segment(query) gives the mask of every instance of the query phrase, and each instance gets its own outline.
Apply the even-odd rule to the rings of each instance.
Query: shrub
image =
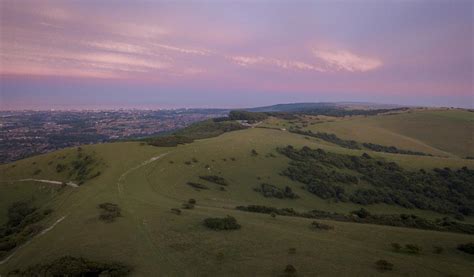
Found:
[[[467,244],[462,244],[458,245],[457,249],[463,252],[474,255],[474,243],[465,243]]]
[[[284,274],[287,276],[295,276],[297,272],[296,268],[293,265],[289,264],[285,267],[284,272]]]
[[[385,260],[382,259],[375,262],[375,264],[376,268],[380,271],[389,271],[393,269],[393,264]]]
[[[400,252],[401,248],[402,248],[400,244],[398,243],[391,243],[392,250],[396,252]]]
[[[421,247],[417,246],[419,245],[411,244],[406,244],[405,246],[405,250],[407,253],[414,254],[419,254],[421,251]]]
[[[322,223],[315,221],[314,220],[311,224],[311,226],[313,229],[324,230],[331,230],[335,228],[333,226]]]
[[[200,189],[209,189],[208,187],[202,184],[193,182],[187,182],[188,185],[194,188],[199,190]]]
[[[31,207],[31,206],[28,202],[24,202],[18,201],[19,202],[15,202],[10,205],[7,211],[8,220],[7,225],[10,226],[16,226],[20,224],[27,216],[33,213],[36,209],[37,208]]]
[[[181,210],[177,208],[172,208],[171,211],[172,212],[178,215],[181,215]]]
[[[433,253],[437,254],[441,254],[444,250],[442,247],[438,246],[434,246],[433,249]]]
[[[2,241],[4,242],[0,242],[0,251],[8,251],[16,247],[16,242],[12,241]]]
[[[296,254],[296,248],[289,248],[288,251],[289,254]]]
[[[221,185],[226,186],[228,185],[227,181],[222,177],[215,175],[206,175],[202,176],[199,176],[200,179],[205,180],[209,182],[210,182]]]
[[[182,206],[183,209],[194,209],[194,204],[188,203],[183,203]]]
[[[227,217],[223,218],[206,218],[204,221],[204,225],[209,228],[215,230],[236,230],[241,228],[241,225],[238,224],[236,219],[233,217],[228,215]]]
[[[196,200],[192,198],[188,200],[188,203],[191,204],[195,205],[196,204]]]
[[[121,216],[121,211],[120,207],[116,204],[106,202],[98,205],[98,208],[102,209],[102,210],[99,216],[99,219],[108,223],[115,221],[116,218]]]
[[[258,154],[258,152],[254,149],[251,150],[251,155],[253,156],[257,156]]]
[[[40,169],[38,169],[34,171],[33,174],[33,175],[37,175],[41,173],[43,171]]]
[[[265,183],[262,183],[259,188],[255,189],[255,191],[260,192],[262,193],[264,197],[273,197],[281,199],[285,198],[294,199],[299,197],[293,192],[291,188],[287,186],[283,189],[278,188],[277,186]]]
[[[370,212],[363,208],[360,209],[352,212],[352,214],[358,215],[357,216],[360,218],[366,218],[370,216]]]

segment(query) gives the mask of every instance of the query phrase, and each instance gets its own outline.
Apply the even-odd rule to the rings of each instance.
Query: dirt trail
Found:
[[[129,169],[121,175],[120,176],[117,182],[117,189],[119,193],[119,195],[122,195],[123,191],[121,184],[121,181],[123,181],[127,175],[136,170],[153,162],[159,159],[168,154],[169,153],[164,153],[157,156],[151,158],[147,160],[136,166]]]
[[[47,228],[43,230],[38,234],[23,244],[18,247],[8,256],[4,259],[0,261],[0,265],[4,264],[9,261],[18,250],[28,245],[34,239],[38,237],[43,235],[51,230],[58,224],[66,218],[66,216],[63,216],[57,220],[50,226]]]
[[[26,179],[13,180],[1,181],[4,182],[24,182],[31,181],[44,183],[55,184],[60,185],[65,184],[69,186],[77,188],[79,185],[75,183],[70,181],[65,183],[66,182],[57,181],[53,180],[39,179],[28,178]]]

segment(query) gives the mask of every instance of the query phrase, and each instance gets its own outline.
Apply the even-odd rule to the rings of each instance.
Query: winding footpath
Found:
[[[8,256],[4,259],[0,261],[0,265],[4,264],[9,261],[18,250],[28,245],[34,239],[45,234],[51,230],[58,224],[66,218],[66,216],[63,216],[57,220],[50,226],[47,228],[43,230],[38,234],[23,244],[19,246]]]
[[[37,182],[53,184],[60,185],[64,184],[71,187],[78,188],[79,186],[79,185],[75,183],[70,181],[68,182],[64,182],[52,180],[40,179],[26,178],[28,179],[11,180],[1,181],[4,182],[26,182],[30,181]]]

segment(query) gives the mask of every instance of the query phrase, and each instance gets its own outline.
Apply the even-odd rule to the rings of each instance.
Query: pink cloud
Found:
[[[337,70],[343,70],[351,72],[363,72],[373,70],[378,68],[382,66],[382,62],[378,59],[374,58],[366,57],[354,54],[348,51],[344,51],[340,50],[332,51],[313,50],[314,56],[327,64],[328,66]]]

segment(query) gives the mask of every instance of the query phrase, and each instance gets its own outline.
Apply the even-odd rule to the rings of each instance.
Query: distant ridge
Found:
[[[391,104],[382,104],[362,102],[304,102],[302,103],[297,103],[279,104],[252,108],[248,108],[242,109],[247,111],[254,112],[297,112],[310,110],[327,109],[363,109],[361,110],[370,109],[382,109],[399,108],[403,106]]]

